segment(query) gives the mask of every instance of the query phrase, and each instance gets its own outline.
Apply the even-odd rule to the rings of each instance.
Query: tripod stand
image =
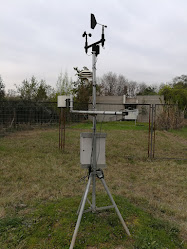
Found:
[[[71,249],[73,249],[77,235],[81,220],[83,213],[88,212],[94,212],[112,208],[114,208],[128,236],[130,236],[130,233],[128,228],[125,223],[119,210],[112,196],[106,183],[104,179],[104,175],[102,170],[96,170],[96,174],[95,176],[98,177],[101,181],[112,203],[112,205],[110,206],[101,207],[97,208],[96,205],[94,208],[91,203],[88,199],[87,199],[91,183],[92,180],[93,182],[94,177],[93,178],[94,174],[92,171],[89,176],[87,185],[78,209],[78,217],[74,232],[71,243],[70,248]],[[86,202],[86,199],[90,205],[89,209],[85,210],[84,210]]]
[[[101,169],[97,169],[97,155],[96,149],[97,151],[96,144],[96,118],[97,114],[96,109],[96,52],[92,51],[93,57],[92,55],[93,73],[93,113],[92,111],[93,119],[93,123],[92,144],[92,149],[90,165],[89,176],[87,185],[80,204],[78,210],[78,217],[74,232],[71,243],[70,248],[71,249],[73,249],[77,235],[81,220],[82,216],[84,212],[90,212],[90,211],[94,213],[97,211],[113,208],[114,208],[127,234],[130,236],[130,233],[126,225],[116,204],[108,188],[104,179],[104,175],[102,170]],[[101,207],[96,207],[96,179],[97,177],[100,181],[101,179],[102,184],[108,195],[113,205],[109,206]],[[92,181],[92,203],[87,199],[91,183]],[[86,201],[88,201],[89,205],[90,205],[89,209],[84,211]],[[81,112],[79,111],[73,111],[76,112]],[[87,111],[82,111],[85,112]]]

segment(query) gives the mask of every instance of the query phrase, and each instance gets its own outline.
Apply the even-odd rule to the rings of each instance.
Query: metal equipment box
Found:
[[[81,133],[80,136],[80,159],[81,167],[83,168],[87,168],[91,165],[92,155],[92,139],[93,133]],[[97,169],[106,168],[105,151],[105,144],[106,134],[104,133],[96,133],[96,155]]]

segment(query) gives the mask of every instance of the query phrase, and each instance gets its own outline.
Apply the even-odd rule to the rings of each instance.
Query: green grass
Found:
[[[106,157],[107,167],[104,171],[106,182],[132,234],[131,238],[127,237],[116,215],[112,210],[98,214],[85,214],[82,219],[75,248],[104,249],[128,248],[137,249],[160,249],[185,248],[185,243],[187,228],[186,221],[187,217],[186,208],[186,194],[187,184],[186,179],[187,169],[185,161],[166,160],[152,161],[147,158],[147,142],[148,134],[146,126],[130,126],[129,122],[108,123],[98,124],[98,130],[108,130],[106,142]],[[87,172],[81,169],[79,163],[80,159],[79,154],[80,132],[91,131],[92,122],[84,124],[77,124],[66,129],[66,148],[64,153],[58,149],[58,129],[24,131],[15,133],[0,139],[0,249],[13,248],[68,248],[71,240],[77,218],[76,213],[85,186],[80,180]],[[160,155],[167,155],[184,156],[186,140],[183,132],[176,134],[169,132],[158,131],[156,135],[156,152]],[[97,206],[109,205],[106,196],[100,183],[97,183]]]
[[[146,123],[137,123],[136,126],[134,121],[115,121],[113,122],[98,122],[97,125],[97,130],[99,131],[100,129],[105,130],[138,130],[136,131],[143,130],[148,130],[148,124]],[[72,128],[85,129],[91,129],[92,127],[93,126],[91,121],[87,121],[83,123],[78,123],[71,126]]]
[[[175,135],[180,136],[184,138],[187,138],[187,126],[184,127],[180,129],[175,130],[173,129],[174,130],[170,130],[168,131],[172,133],[173,134],[177,134]]]
[[[75,249],[83,249],[89,246],[94,248],[96,247],[102,249],[113,249],[119,246],[126,249],[130,248],[139,249],[184,248],[179,239],[179,231],[176,227],[172,227],[169,223],[155,218],[133,205],[126,199],[120,196],[115,196],[115,200],[130,230],[132,236],[129,238],[126,234],[115,212],[110,210],[95,214],[89,213],[84,214],[82,220],[76,242]],[[53,248],[61,248],[68,249],[71,241],[72,235],[77,218],[76,211],[79,204],[80,197],[66,198],[55,201],[50,201],[40,204],[36,203],[34,206],[34,211],[28,215],[22,216],[17,214],[1,219],[0,224],[0,230],[1,236],[0,245],[2,249],[10,248],[36,248],[40,249]],[[108,203],[106,196],[100,195],[98,196],[97,201],[100,205]],[[25,207],[20,208],[24,209]]]

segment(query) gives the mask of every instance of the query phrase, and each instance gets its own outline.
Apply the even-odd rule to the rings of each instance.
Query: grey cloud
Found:
[[[91,43],[100,39],[101,27],[97,26],[95,30],[90,30],[90,13],[94,13],[99,23],[105,24],[109,27],[106,30],[106,46],[105,50],[101,50],[101,54],[98,58],[97,72],[99,76],[109,71],[123,74],[133,80],[152,82],[158,82],[169,81],[174,76],[186,73],[187,43],[187,31],[186,33],[187,19],[186,11],[187,7],[187,2],[183,0],[159,0],[155,1],[143,0],[135,0],[131,1],[125,0],[108,0],[99,1],[83,0],[79,1],[71,0],[67,1],[55,0],[54,1],[48,0],[8,0],[1,2],[0,19],[1,24],[0,31],[0,45],[1,49],[0,66],[0,72],[5,82],[7,88],[12,88],[14,83],[20,83],[24,78],[28,78],[33,74],[41,78],[45,78],[48,83],[54,86],[59,72],[67,70],[70,75],[74,75],[73,66],[81,67],[87,65],[91,70],[91,57],[86,56],[84,50],[84,40],[81,35],[85,31],[91,32],[93,36],[89,40]]]

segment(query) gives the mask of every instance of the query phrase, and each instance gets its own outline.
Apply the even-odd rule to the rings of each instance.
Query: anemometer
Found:
[[[80,133],[80,160],[82,168],[87,168],[89,173],[88,182],[77,212],[78,213],[78,217],[70,247],[70,249],[73,249],[82,217],[84,212],[90,212],[95,213],[99,211],[107,209],[114,208],[128,236],[130,236],[130,233],[112,196],[106,183],[104,178],[104,174],[102,169],[106,167],[105,158],[105,145],[106,133],[96,133],[96,119],[98,114],[107,115],[122,115],[126,114],[122,111],[97,111],[96,108],[96,58],[100,52],[100,45],[104,48],[105,40],[104,30],[108,26],[101,24],[97,23],[95,16],[91,13],[91,28],[94,29],[97,24],[102,26],[102,32],[100,40],[92,44],[88,45],[88,37],[93,36],[89,33],[84,32],[82,36],[85,37],[85,44],[84,49],[87,54],[89,48],[92,48],[92,75],[89,71],[82,72],[81,77],[87,80],[92,81],[92,97],[93,101],[92,110],[84,111],[86,110],[73,110],[73,96],[70,97],[70,112],[75,113],[87,114],[93,116],[93,129],[91,133]],[[112,204],[111,206],[99,207],[96,206],[96,181],[97,177],[102,182],[103,186],[107,193]],[[91,184],[92,182],[92,202],[88,198],[88,194]],[[89,203],[90,207],[86,210],[84,210],[86,201]]]

